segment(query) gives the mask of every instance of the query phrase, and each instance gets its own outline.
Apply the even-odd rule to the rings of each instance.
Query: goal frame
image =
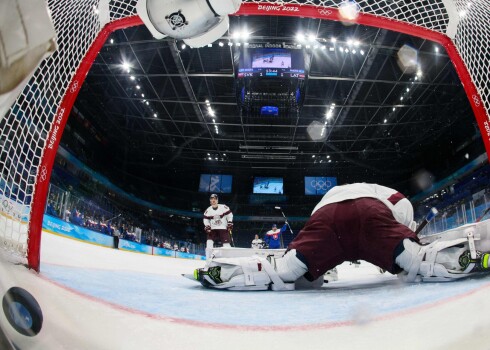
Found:
[[[86,76],[99,52],[112,32],[122,29],[144,24],[136,14],[131,16],[115,20],[105,25],[101,30],[85,55],[69,84],[55,115],[48,136],[50,147],[46,141],[36,177],[36,182],[32,201],[27,241],[27,261],[28,267],[36,271],[40,270],[40,248],[43,216],[47,198],[51,173],[60,140],[71,110]],[[490,125],[489,118],[477,88],[456,46],[450,37],[440,32],[409,23],[361,12],[358,17],[353,23],[373,27],[385,29],[415,36],[435,42],[444,47],[448,54],[462,83],[480,129],[487,154],[490,160]],[[336,21],[342,21],[338,8],[280,2],[276,3],[243,2],[239,11],[233,16],[245,16],[249,15],[266,16],[290,16]]]

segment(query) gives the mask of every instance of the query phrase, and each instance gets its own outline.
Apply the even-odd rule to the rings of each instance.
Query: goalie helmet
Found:
[[[199,47],[204,46],[218,39],[228,30],[229,24],[228,15],[236,12],[240,7],[242,0],[139,0],[137,6],[137,11],[139,16],[155,38],[160,39],[168,36],[173,38],[182,40],[191,47]]]

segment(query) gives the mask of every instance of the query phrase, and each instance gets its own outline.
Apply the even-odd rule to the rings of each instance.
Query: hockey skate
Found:
[[[323,276],[323,279],[325,283],[336,281],[338,280],[338,271],[336,267],[332,269],[327,271]]]

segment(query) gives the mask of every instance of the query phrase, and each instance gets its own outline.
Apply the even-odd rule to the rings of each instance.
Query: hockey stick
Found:
[[[483,213],[476,221],[476,222],[480,222],[486,215],[490,210],[490,207],[488,207]]]
[[[424,220],[419,226],[416,230],[415,233],[417,235],[424,229],[427,224],[433,220],[438,213],[437,209],[434,207],[432,207],[429,211]]]
[[[287,224],[290,231],[293,236],[294,234],[288,222],[288,220],[283,211],[282,212],[282,208],[279,206],[278,206],[273,207],[277,210],[280,210],[283,217],[284,217],[285,221],[286,225]]]
[[[104,221],[104,223],[106,223],[115,219],[122,215],[123,214],[120,214],[110,219]]]
[[[229,233],[232,247],[236,247],[235,246],[233,238],[232,231],[231,229],[228,231]]]

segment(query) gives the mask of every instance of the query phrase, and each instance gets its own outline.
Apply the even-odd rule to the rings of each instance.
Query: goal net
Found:
[[[0,122],[0,201],[0,241],[2,249],[8,251],[24,260],[32,269],[39,270],[39,260],[41,229],[51,171],[62,132],[74,102],[94,59],[108,37],[114,30],[143,24],[136,14],[136,0],[46,0],[56,30],[58,49],[50,57],[43,61],[6,115]],[[439,43],[445,47],[462,81],[482,134],[488,155],[490,151],[490,11],[487,0],[357,0],[359,14],[355,23],[387,29],[425,38]],[[340,20],[339,8],[343,1],[326,0],[286,1],[263,1],[245,0],[236,15],[291,16],[318,18],[325,20]]]

